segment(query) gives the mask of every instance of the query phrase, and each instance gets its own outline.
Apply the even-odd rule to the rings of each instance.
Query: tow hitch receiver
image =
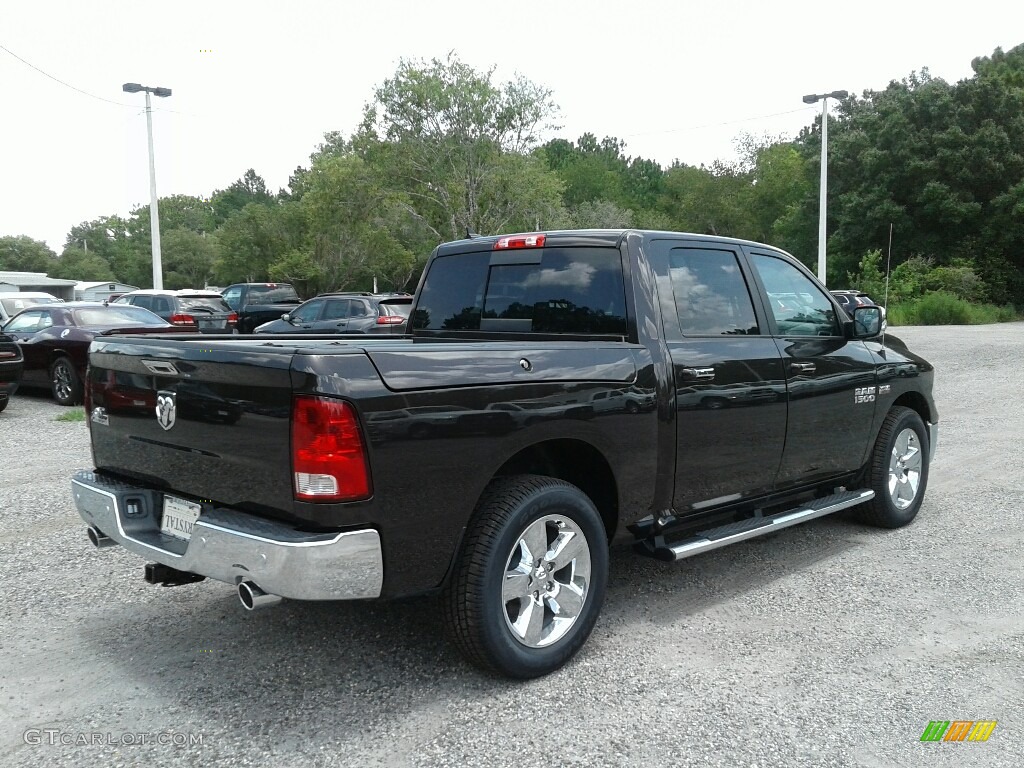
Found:
[[[158,584],[165,587],[176,586],[205,581],[205,576],[175,569],[160,563],[146,563],[145,568],[145,582],[152,584]]]

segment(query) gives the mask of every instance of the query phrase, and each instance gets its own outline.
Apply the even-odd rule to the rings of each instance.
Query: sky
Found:
[[[554,135],[573,140],[585,132],[624,139],[627,153],[668,164],[677,159],[692,165],[732,158],[739,133],[793,136],[821,110],[801,103],[804,93],[877,90],[922,68],[951,83],[971,76],[971,59],[1024,43],[1024,3],[980,0],[971,3],[899,2],[822,3],[799,0],[690,2],[685,0],[465,2],[458,0],[264,0],[146,1],[8,0],[0,8],[0,45],[64,84],[60,84],[0,49],[0,235],[28,235],[61,252],[70,226],[104,215],[125,214],[150,199],[144,95],[122,93],[125,81],[172,88],[172,97],[153,100],[157,193],[208,196],[255,168],[272,191],[285,186],[295,167],[305,165],[326,131],[353,132],[376,86],[394,74],[400,59],[443,58],[452,52],[479,70],[495,67],[499,83],[518,73],[551,89],[560,112]]]

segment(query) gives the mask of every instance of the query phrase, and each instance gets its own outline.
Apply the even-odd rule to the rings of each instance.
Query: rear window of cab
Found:
[[[511,251],[483,251],[439,256],[432,262],[423,285],[413,320],[413,331],[480,331],[496,333],[522,333],[626,335],[627,329],[622,263],[619,250],[606,247],[546,247]]]

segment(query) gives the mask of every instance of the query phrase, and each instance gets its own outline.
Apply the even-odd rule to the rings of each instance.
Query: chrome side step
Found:
[[[872,490],[841,491],[829,496],[809,501],[796,508],[768,516],[750,518],[696,533],[692,537],[670,544],[659,538],[654,547],[645,547],[646,553],[662,560],[672,561],[686,558],[748,539],[768,534],[869,501],[876,495]]]

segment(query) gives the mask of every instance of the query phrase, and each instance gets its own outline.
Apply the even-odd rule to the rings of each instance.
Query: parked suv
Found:
[[[279,319],[258,326],[253,333],[346,333],[397,334],[405,333],[413,299],[409,294],[338,293],[323,294],[307,301]]]
[[[124,294],[115,300],[114,304],[128,304],[145,308],[174,325],[195,329],[203,333],[236,333],[238,316],[225,301],[222,295],[216,292],[192,289],[172,290],[143,289]]]
[[[834,290],[830,292],[847,314],[852,318],[854,309],[859,306],[879,306],[881,310],[882,320],[882,331],[886,330],[887,324],[885,307],[878,304],[867,294],[863,292],[855,290]]]

